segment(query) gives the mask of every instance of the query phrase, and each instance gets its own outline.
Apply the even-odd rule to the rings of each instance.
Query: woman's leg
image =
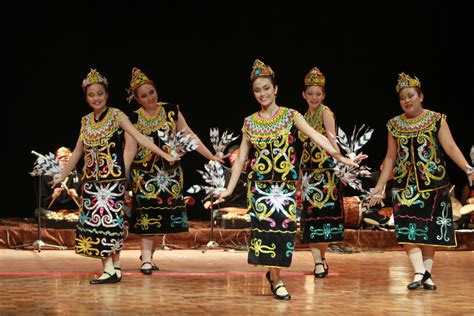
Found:
[[[112,256],[108,256],[107,258],[103,259],[101,259],[104,273],[98,278],[99,280],[106,279],[114,275],[115,273],[114,265],[113,264],[113,260]]]
[[[118,252],[113,255],[112,256],[113,264],[115,272],[116,273],[118,278],[121,279],[122,273],[121,274],[120,259],[120,253],[122,252]]]
[[[315,269],[314,272],[315,276],[323,277],[327,275],[327,270],[328,268],[325,261],[325,254],[328,248],[328,243],[323,243],[325,244],[310,244],[310,249],[313,256],[314,261],[315,265]]]
[[[280,274],[281,268],[269,268],[270,276],[270,280],[275,296],[280,299],[287,300],[291,298],[291,296],[284,285],[283,281],[280,276]]]
[[[142,262],[141,267],[140,269],[143,273],[148,274],[152,273],[153,268],[152,257],[153,259],[153,254],[156,248],[155,249],[156,243],[156,237],[154,236],[147,236],[141,238],[141,257],[140,257]]]
[[[414,277],[413,282],[421,280],[426,269],[423,263],[423,257],[421,248],[417,245],[403,245],[403,247],[408,256],[409,259],[412,265],[414,272]]]
[[[425,270],[429,272],[431,275],[432,266],[433,268],[433,263],[435,252],[435,247],[431,246],[421,246],[422,255],[423,259],[423,264],[425,268]],[[433,285],[434,284],[431,278],[425,282],[425,283]]]

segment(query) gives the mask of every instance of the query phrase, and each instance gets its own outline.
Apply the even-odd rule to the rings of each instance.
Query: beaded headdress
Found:
[[[134,97],[135,96],[134,91],[140,86],[146,83],[153,83],[153,81],[148,78],[139,68],[134,67],[132,70],[132,77],[130,81],[130,87],[131,88],[127,89],[128,95],[127,99],[129,103]]]
[[[102,76],[96,69],[92,69],[91,67],[90,71],[85,79],[83,80],[82,85],[83,90],[85,90],[87,86],[97,83],[106,85],[104,86],[107,87],[108,87],[108,82],[106,78],[107,77]]]
[[[254,62],[252,71],[250,76],[250,80],[252,81],[256,78],[262,76],[274,76],[274,73],[272,69],[268,66],[258,59],[257,58]]]
[[[305,86],[314,86],[312,85],[323,87],[325,86],[325,77],[320,71],[317,67],[313,67],[304,78],[304,82]]]
[[[416,76],[413,78],[403,72],[399,74],[397,83],[396,88],[397,93],[398,93],[404,88],[410,87],[414,87],[421,88],[421,84],[419,80]]]

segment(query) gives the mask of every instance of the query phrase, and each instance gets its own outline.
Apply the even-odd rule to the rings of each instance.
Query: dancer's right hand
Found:
[[[376,186],[375,188],[371,189],[370,190],[370,196],[369,207],[371,207],[377,204],[382,204],[382,201],[384,197],[383,187]]]

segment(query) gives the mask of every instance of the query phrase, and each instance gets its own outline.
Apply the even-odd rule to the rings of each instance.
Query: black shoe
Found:
[[[411,283],[407,285],[407,288],[410,290],[414,290],[422,286],[424,286],[424,284],[427,280],[431,278],[431,274],[427,271],[423,272],[425,273],[417,272],[413,273],[416,275],[421,275],[423,276],[422,279]],[[427,286],[431,286],[429,285],[427,284]]]
[[[116,282],[120,282],[122,278],[122,275],[118,276],[117,274],[118,281]],[[115,270],[117,270],[121,271],[121,268],[119,267],[114,267]]]
[[[153,268],[146,268],[146,269],[142,267],[146,264],[150,264],[152,267],[152,263],[150,262],[143,262],[141,266],[140,270],[143,274],[148,275],[152,274],[153,270]]]
[[[288,293],[285,295],[279,295],[277,294],[277,290],[283,287],[284,288],[286,289],[285,285],[283,283],[279,285],[274,289],[274,296],[276,299],[283,300],[289,300],[291,299],[291,295],[292,294]]]
[[[273,294],[276,295],[275,293],[275,289],[274,291],[270,275],[270,271],[267,271],[266,276],[265,274],[266,278],[270,284],[270,288]]]
[[[423,288],[426,290],[436,290],[437,288],[437,286],[433,283],[434,284],[430,284],[426,283],[427,280],[431,279],[431,275],[428,275],[430,276],[426,279],[425,283],[423,283]]]
[[[315,266],[313,273],[315,277],[319,278],[323,278],[327,276],[329,268],[325,260],[325,258],[322,258],[323,262],[321,263],[316,263]],[[322,265],[324,270],[323,272],[317,273],[316,270],[316,266],[318,265]]]
[[[100,279],[90,280],[90,284],[94,285],[101,284],[110,284],[119,282],[119,279],[116,273],[113,274],[113,275],[105,271],[102,273],[110,275],[109,276],[108,278]]]
[[[155,271],[159,271],[159,267],[152,261],[151,263],[152,267],[152,270]],[[139,259],[142,260],[142,256],[140,255]],[[151,260],[153,260],[153,257],[151,257]]]
[[[437,288],[438,287],[434,284],[430,284],[424,283],[423,286],[424,289],[427,290],[436,290]]]

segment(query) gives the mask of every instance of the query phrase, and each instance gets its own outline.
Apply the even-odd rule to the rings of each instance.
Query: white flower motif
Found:
[[[148,180],[144,185],[147,190],[149,190],[153,191],[153,188],[157,187],[158,193],[166,192],[171,193],[171,192],[170,188],[174,185],[178,185],[179,187],[179,182],[176,180],[172,179],[172,177],[176,176],[177,172],[178,172],[176,168],[172,176],[170,177],[169,173],[157,167],[156,171],[157,171],[154,177]]]
[[[292,216],[286,210],[285,206],[289,204],[296,204],[293,191],[285,193],[284,190],[285,183],[281,183],[280,185],[276,184],[271,185],[271,189],[268,193],[261,190],[256,185],[256,190],[262,195],[256,200],[256,204],[263,203],[268,205],[271,207],[270,212],[264,215],[262,214],[265,217],[269,216],[275,212],[280,212],[284,214],[288,217]]]
[[[123,206],[123,201],[115,198],[124,196],[124,185],[116,182],[109,182],[107,183],[86,183],[84,186],[84,192],[90,194],[91,198],[84,200],[83,204],[85,209],[92,212],[88,221],[89,224],[93,226],[103,225],[107,227],[111,227],[116,226],[115,217],[112,213],[116,213],[120,212]],[[113,191],[120,184],[119,192],[115,193]]]

